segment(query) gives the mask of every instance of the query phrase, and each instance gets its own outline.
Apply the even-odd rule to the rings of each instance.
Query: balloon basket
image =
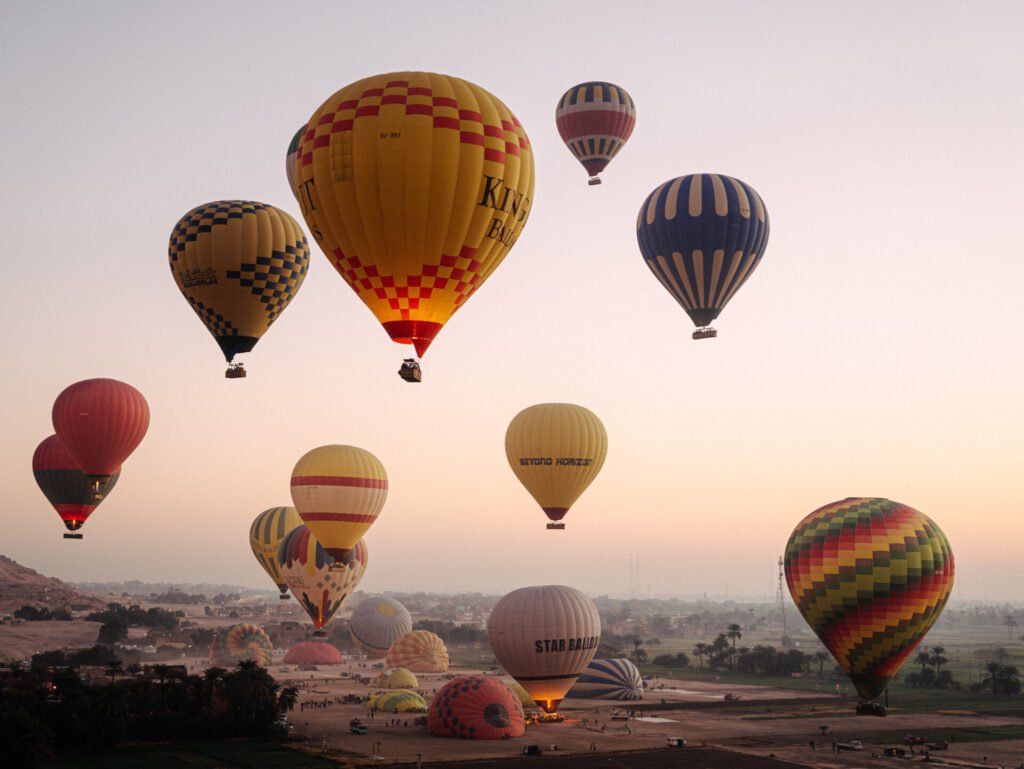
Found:
[[[546,525],[546,529],[553,530],[565,530],[565,523],[561,522],[551,522]]]
[[[702,327],[704,328],[699,328],[693,332],[692,339],[696,340],[708,338],[713,338],[717,337],[717,330],[710,327]]]
[[[600,185],[602,182],[601,178],[595,176],[588,179],[588,186]]]
[[[289,595],[287,594],[280,594],[279,596],[279,600],[281,600],[285,601],[289,600]]]
[[[859,715],[866,715],[880,717],[887,717],[887,710],[885,706],[877,702],[868,701],[866,702],[861,702],[857,707],[855,712]]]
[[[242,364],[238,363],[239,364],[229,364],[229,366],[225,373],[225,378],[232,379],[247,377],[247,373]]]
[[[405,359],[398,373],[401,378],[408,382],[422,382],[422,372],[419,364],[414,358]]]
[[[316,638],[326,638],[327,634],[324,630],[318,629],[312,634]]]
[[[64,539],[80,540],[83,539],[83,534],[79,533],[64,533],[63,536]]]

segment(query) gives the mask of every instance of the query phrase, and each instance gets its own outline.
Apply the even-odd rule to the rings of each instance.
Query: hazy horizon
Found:
[[[4,436],[0,439],[3,551],[17,562],[66,581],[160,580],[273,586],[248,549],[248,525],[265,508],[290,504],[289,477],[297,458],[319,444],[353,444],[378,455],[389,474],[389,500],[366,538],[370,561],[361,591],[507,592],[523,585],[554,583],[600,593],[775,596],[778,559],[794,526],[813,509],[847,496],[881,496],[918,508],[944,529],[956,558],[955,600],[1003,602],[1019,596],[1024,500],[1024,393],[1017,189],[1024,164],[1020,3],[905,2],[900,4],[650,2],[639,15],[608,2],[521,3],[502,21],[469,0],[436,4],[121,3],[42,0],[0,6],[0,90],[10,111],[0,130],[7,151],[0,181],[0,221],[9,291],[0,308]],[[263,201],[289,211],[309,234],[284,175],[285,152],[297,128],[338,88],[368,75],[409,69],[443,72],[473,81],[505,101],[526,129],[536,156],[536,189],[530,218],[506,261],[443,330],[423,360],[424,382],[410,386],[395,375],[407,349],[393,344],[310,238],[311,267],[300,293],[246,360],[247,380],[224,380],[222,355],[168,274],[166,245],[175,221],[194,206],[226,197]],[[771,229],[763,263],[716,321],[717,340],[690,341],[691,322],[645,267],[636,243],[635,220],[643,199],[665,180],[695,171],[729,173],[756,188],[770,213]],[[65,386],[91,377],[121,378],[145,394],[153,416],[147,437],[126,463],[118,486],[73,542],[32,479],[34,447],[52,432],[50,405]],[[526,405],[561,401],[582,404],[601,417],[610,441],[605,467],[556,532],[511,472],[503,452],[506,425]],[[637,104],[637,130],[595,188],[558,136],[553,112],[565,88],[595,78],[622,84]]]

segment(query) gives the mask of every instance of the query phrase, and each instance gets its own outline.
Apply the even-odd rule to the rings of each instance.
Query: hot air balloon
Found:
[[[278,565],[278,554],[281,543],[286,535],[303,523],[294,507],[275,507],[266,510],[256,517],[250,527],[249,540],[252,551],[257,560],[278,587],[281,600],[287,600],[289,588],[280,572]]]
[[[350,620],[350,633],[353,639],[369,658],[384,658],[395,640],[412,630],[412,619],[407,609],[398,600],[385,597],[366,600],[356,608]]]
[[[374,681],[374,686],[382,688],[395,689],[413,689],[418,688],[419,684],[418,680],[413,672],[406,668],[395,668],[397,669],[386,670],[379,674]]]
[[[556,111],[556,124],[561,138],[590,175],[589,185],[601,184],[601,180],[598,176],[622,148],[633,132],[636,116],[635,105],[631,97],[621,86],[599,81],[592,81],[576,85],[565,92],[559,101]]]
[[[286,159],[286,172],[289,188],[298,201],[299,199],[299,193],[295,186],[296,178],[295,168],[298,155],[298,150],[301,139],[306,130],[306,126],[304,124],[296,133],[289,144]]]
[[[884,716],[885,708],[876,700],[937,619],[949,598],[954,576],[954,558],[945,535],[929,517],[906,505],[880,498],[848,498],[816,509],[798,524],[785,547],[785,573],[790,593],[802,615],[850,678],[863,701],[857,712]]]
[[[525,716],[519,699],[498,679],[479,675],[459,676],[448,683],[435,695],[428,709],[428,729],[433,734],[445,737],[457,737],[475,739],[500,739],[521,737],[525,731]]]
[[[229,366],[227,378],[245,377],[245,369],[233,360],[237,354],[249,352],[288,305],[301,286],[309,266],[309,248],[300,226],[290,215],[270,205],[253,201],[223,200],[201,205],[186,213],[175,226],[171,234],[168,253],[171,272],[181,292],[219,345]]]
[[[324,641],[306,641],[293,645],[283,659],[284,664],[338,665],[343,663],[343,656],[336,647]]]
[[[509,674],[519,682],[544,711],[552,713],[593,658],[600,640],[601,626],[598,612],[592,601],[577,589],[565,586],[547,585],[520,588],[506,595],[497,602],[489,618],[487,629],[493,653]]]
[[[103,498],[114,488],[120,473],[116,471],[109,480],[99,486],[100,500],[94,499],[92,484],[81,470],[74,458],[54,434],[40,442],[33,455],[32,462],[33,474],[38,485],[69,531],[64,533],[65,539],[82,539],[83,535],[78,531]]]
[[[375,521],[386,500],[388,484],[386,471],[377,457],[361,448],[339,445],[327,445],[308,451],[295,465],[291,480],[291,493],[293,502],[303,521],[335,562],[335,568],[344,568],[351,556],[351,549]]]
[[[755,270],[763,256],[769,232],[768,213],[759,195],[748,185],[738,179],[716,174],[696,174],[676,178],[663,183],[648,196],[640,210],[637,221],[637,239],[646,264],[666,289],[684,309],[698,328],[693,334],[694,339],[713,337],[718,334],[710,325],[727,303]]]
[[[102,489],[121,468],[122,464],[140,443],[148,430],[150,415],[148,404],[142,394],[132,386],[114,379],[99,378],[80,381],[67,387],[55,400],[52,411],[52,420],[57,436],[73,457],[92,485],[94,499],[102,499]]]
[[[296,178],[302,212],[310,229],[326,256],[395,342],[412,345],[421,357],[444,325],[494,271],[521,234],[531,208],[534,182],[533,154],[524,129],[506,106],[486,90],[458,78],[424,72],[400,72],[372,76],[344,87],[324,102],[309,120],[299,147]],[[413,372],[403,367],[403,379],[419,381]]]
[[[567,695],[571,698],[586,698],[620,700],[643,700],[644,691],[643,680],[639,670],[633,662],[625,658],[593,659]]]
[[[449,653],[442,639],[434,633],[424,630],[413,630],[404,634],[393,642],[387,653],[386,663],[389,668],[406,668],[414,672],[439,673],[447,671],[449,666]]]
[[[564,529],[565,524],[560,521],[601,470],[607,451],[607,435],[601,422],[595,414],[582,406],[562,403],[536,404],[523,410],[509,424],[505,437],[506,456],[515,475],[534,498],[549,518],[548,529]]]
[[[290,531],[282,541],[278,553],[278,569],[288,587],[310,617],[316,629],[315,635],[319,637],[326,635],[321,628],[334,614],[344,601],[357,587],[365,572],[368,556],[365,543],[361,540],[352,551],[352,557],[348,566],[342,569],[333,568],[334,562],[304,524]]]
[[[254,661],[263,668],[269,666],[272,656],[272,643],[262,628],[250,623],[239,623],[222,630],[215,639],[210,650],[210,662],[217,667],[231,668],[243,661]]]
[[[408,689],[397,689],[373,697],[366,701],[365,705],[366,709],[392,713],[405,712],[426,712],[428,707],[427,703],[421,695]]]

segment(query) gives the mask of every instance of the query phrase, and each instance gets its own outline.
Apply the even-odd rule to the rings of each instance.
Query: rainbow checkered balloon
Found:
[[[873,700],[880,696],[898,670],[938,618],[952,590],[955,562],[946,536],[929,517],[906,505],[880,498],[848,498],[816,509],[799,523],[789,539],[785,553],[785,572],[789,590],[800,612],[850,678],[862,699]]]

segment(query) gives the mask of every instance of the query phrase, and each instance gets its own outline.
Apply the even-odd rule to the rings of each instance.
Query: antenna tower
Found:
[[[778,557],[778,573],[777,594],[776,598],[781,616],[783,630],[782,643],[784,647],[789,644],[789,640],[786,618],[785,605],[784,580],[784,561],[782,556]]]

